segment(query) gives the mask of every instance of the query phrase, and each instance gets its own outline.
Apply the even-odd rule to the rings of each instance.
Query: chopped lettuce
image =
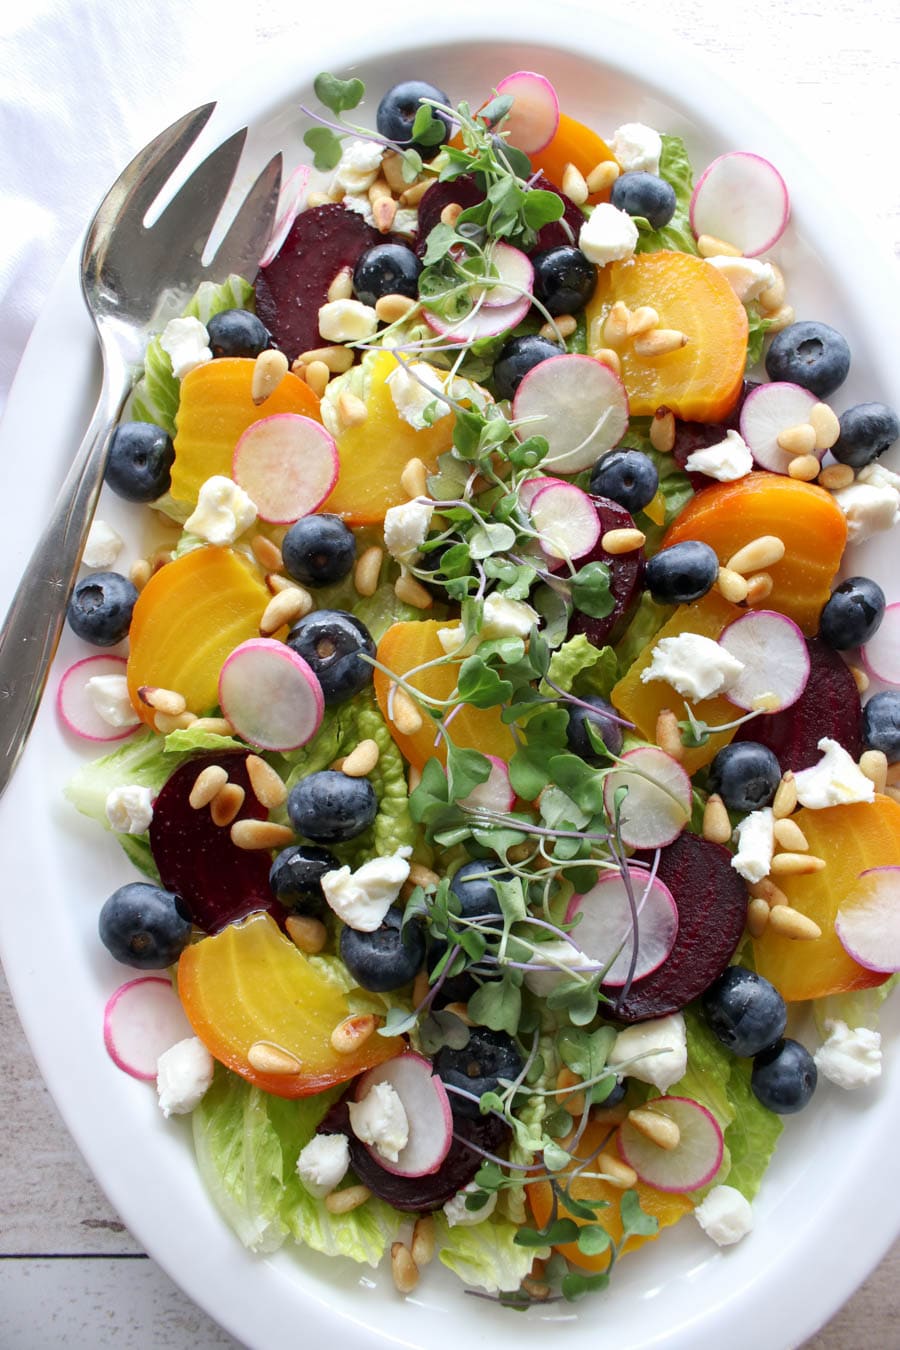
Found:
[[[566,692],[591,693],[607,699],[617,678],[617,663],[614,651],[611,647],[597,648],[582,633],[565,642],[552,656],[548,673],[551,680]]]
[[[771,325],[771,319],[763,317],[757,305],[751,303],[746,305],[748,320],[748,340],[746,364],[747,371],[751,370],[761,362],[765,337]]]
[[[877,987],[846,993],[836,994],[814,1000],[812,1005],[816,1026],[823,1039],[827,1038],[826,1021],[842,1021],[851,1029],[866,1028],[877,1029],[881,1007],[887,997],[900,982],[900,975],[895,975]]]
[[[442,1214],[437,1213],[435,1219],[439,1243],[439,1260],[469,1286],[483,1289],[489,1293],[512,1292],[518,1289],[522,1281],[530,1272],[534,1259],[548,1259],[551,1249],[519,1246],[514,1241],[519,1226],[495,1215],[477,1224],[449,1226]]]
[[[331,1214],[321,1199],[310,1195],[298,1181],[289,1188],[290,1201],[285,1207],[285,1217],[292,1235],[299,1242],[327,1256],[343,1256],[362,1264],[377,1268],[388,1247],[396,1237],[403,1217],[385,1202],[373,1197],[363,1205],[345,1214]]]
[[[633,615],[626,633],[615,648],[620,676],[624,676],[646,647],[674,613],[674,607],[662,605],[653,600],[648,592],[644,592]]]
[[[640,229],[636,249],[638,253],[654,252],[664,249],[696,254],[697,250],[690,224],[689,211],[693,187],[692,178],[692,169],[684,142],[681,137],[663,134],[659,174],[674,188],[676,195],[676,207],[671,222],[659,229],[646,228]]]

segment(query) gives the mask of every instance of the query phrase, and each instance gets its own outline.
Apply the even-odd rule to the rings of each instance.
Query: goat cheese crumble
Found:
[[[257,517],[256,507],[246,492],[231,479],[222,475],[214,475],[203,483],[200,489],[196,509],[184,524],[185,531],[193,534],[214,545],[223,546],[233,544],[237,538],[253,525]]]
[[[360,1141],[373,1147],[378,1154],[387,1161],[396,1162],[409,1140],[409,1121],[401,1100],[395,1088],[388,1081],[381,1081],[374,1084],[359,1102],[350,1102],[348,1107],[351,1127]]]
[[[353,872],[348,866],[324,873],[321,884],[327,903],[335,914],[348,926],[362,932],[373,932],[380,926],[409,874],[410,868],[407,859],[413,850],[404,845],[392,855],[369,860]]]
[[[662,639],[653,647],[651,663],[641,673],[641,682],[662,681],[668,683],[680,694],[691,701],[699,701],[725,691],[734,684],[745,668],[744,663],[732,655],[713,639],[693,633],[683,633]]]
[[[818,740],[818,749],[824,753],[818,763],[807,769],[795,773],[795,784],[800,805],[813,809],[823,809],[836,805],[860,802],[872,802],[874,798],[874,783],[862,773],[857,763],[843,747],[835,740],[826,737]]]
[[[712,1188],[701,1204],[694,1209],[694,1216],[706,1234],[719,1246],[733,1245],[753,1229],[753,1214],[751,1205],[739,1191],[729,1185],[719,1185]]]
[[[845,1090],[853,1090],[870,1084],[880,1077],[882,1066],[881,1037],[877,1031],[862,1027],[851,1030],[844,1021],[828,1019],[825,1023],[825,1029],[830,1035],[813,1056],[818,1071],[833,1084]]]

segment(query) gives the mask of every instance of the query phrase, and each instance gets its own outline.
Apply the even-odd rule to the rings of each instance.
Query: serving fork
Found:
[[[113,429],[142,362],[148,337],[161,326],[161,297],[184,304],[203,279],[223,281],[234,272],[252,280],[270,235],[281,182],[281,154],[274,155],[250,188],[213,257],[204,264],[204,252],[235,177],[248,129],[237,131],[208,155],[174,195],[150,227],[144,220],[213,113],[213,102],[184,115],[139,152],[108,191],[89,226],[81,254],[81,289],[99,339],[102,358],[102,387],[92,419],[14,597],[0,633],[0,795],[8,785],[33,724],[59,640],[69,598],[104,476]]]

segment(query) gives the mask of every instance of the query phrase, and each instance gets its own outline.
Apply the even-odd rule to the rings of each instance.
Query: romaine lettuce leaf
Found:
[[[530,1271],[534,1260],[549,1258],[550,1249],[518,1246],[513,1242],[519,1226],[495,1215],[475,1225],[459,1225],[450,1227],[440,1212],[434,1216],[439,1243],[439,1260],[468,1285],[493,1293],[515,1291]]]
[[[817,1029],[824,1040],[827,1036],[825,1021],[842,1021],[851,1029],[866,1028],[877,1029],[882,1004],[895,987],[900,983],[900,975],[894,975],[880,986],[848,993],[836,994],[814,1000],[812,1004]]]
[[[690,225],[689,212],[692,189],[692,169],[684,142],[679,136],[663,134],[659,174],[674,188],[676,195],[676,206],[674,215],[667,225],[659,229],[640,229],[636,249],[638,253],[653,252],[665,249],[697,254],[697,248]]]
[[[614,651],[611,647],[597,648],[582,633],[565,642],[552,656],[548,673],[551,680],[566,692],[592,693],[607,699],[617,678],[617,663]]]
[[[674,612],[674,607],[662,605],[654,601],[648,592],[644,592],[634,613],[625,634],[615,648],[620,676],[624,676],[656,634],[665,624]]]

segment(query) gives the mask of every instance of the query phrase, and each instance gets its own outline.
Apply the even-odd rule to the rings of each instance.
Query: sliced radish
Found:
[[[473,300],[481,298],[484,308],[504,307],[519,302],[524,295],[531,297],[533,292],[534,272],[533,266],[526,254],[498,240],[492,246],[489,256],[491,264],[498,275],[497,280],[486,287],[476,285],[471,288]]]
[[[96,742],[110,742],[130,736],[142,723],[135,712],[133,721],[124,726],[113,726],[100,715],[88,688],[89,681],[96,677],[112,677],[124,679],[127,665],[125,658],[99,655],[82,659],[68,668],[61,677],[57,692],[57,710],[65,726],[77,736]]]
[[[615,447],[627,430],[629,409],[625,387],[615,373],[592,357],[578,354],[563,354],[543,361],[528,372],[521,382],[513,400],[513,418],[519,423],[517,434],[523,439],[535,434],[545,437],[549,444],[549,453],[542,465],[561,473],[572,474],[593,466],[598,457]]]
[[[589,495],[574,485],[566,482],[549,482],[533,496],[530,507],[532,522],[539,535],[542,549],[550,558],[577,560],[593,550],[601,537],[601,524],[599,515]]]
[[[861,649],[861,654],[864,664],[871,674],[886,684],[900,688],[900,601],[887,606],[880,627],[874,635]]]
[[[609,773],[604,780],[604,806],[611,820],[615,815],[615,793],[622,787],[628,788],[620,809],[621,837],[626,846],[636,848],[662,848],[675,840],[690,819],[692,804],[692,788],[689,776],[676,760],[655,746],[640,746],[622,755],[623,766]]]
[[[305,198],[311,171],[310,166],[301,164],[297,166],[283,183],[277,204],[271,237],[259,264],[263,268],[269,265],[278,254],[295,220],[302,208]]]
[[[507,305],[491,306],[483,304],[463,319],[450,320],[425,308],[423,314],[426,321],[433,330],[451,341],[463,343],[501,334],[521,322],[531,307],[531,295],[526,295]]]
[[[560,115],[559,101],[553,85],[542,75],[528,71],[518,71],[506,77],[496,85],[497,95],[510,96],[514,99],[513,107],[499,131],[508,133],[509,143],[527,154],[537,153],[547,146],[557,131]]]
[[[790,215],[790,198],[783,178],[770,162],[752,152],[734,151],[722,155],[712,162],[697,182],[690,204],[691,227],[696,237],[706,234],[734,245],[747,257],[755,257],[772,247],[785,231]]]
[[[724,1151],[723,1134],[715,1118],[707,1108],[688,1098],[666,1096],[648,1100],[642,1108],[659,1112],[678,1126],[680,1138],[675,1148],[668,1150],[655,1143],[626,1120],[620,1127],[616,1138],[620,1155],[634,1170],[641,1181],[664,1192],[691,1192],[709,1183],[721,1167]]]
[[[671,953],[678,930],[678,911],[671,891],[655,877],[648,887],[648,872],[637,868],[627,868],[637,915],[636,927],[624,876],[616,872],[605,873],[588,893],[574,896],[567,909],[566,922],[571,923],[579,913],[582,917],[572,935],[586,955],[599,966],[612,962],[603,977],[603,984],[621,988],[628,980],[637,935],[637,958],[632,978],[639,980],[655,971]]]
[[[760,610],[750,612],[736,620],[723,631],[718,644],[744,664],[745,669],[725,693],[727,699],[741,709],[751,711],[758,707],[757,700],[764,695],[773,695],[773,700],[765,705],[765,712],[777,712],[794,704],[805,690],[810,674],[810,660],[808,648],[802,631],[790,618],[774,611]]]
[[[253,501],[260,519],[269,523],[290,524],[316,510],[326,499],[336,484],[339,470],[339,458],[334,440],[324,427],[310,418],[294,413],[280,413],[254,422],[240,437],[233,453],[232,476]]]
[[[179,1042],[194,1035],[176,991],[168,979],[157,976],[145,976],[126,982],[112,994],[105,1007],[103,1029],[105,1047],[117,1067],[134,1077],[146,1081],[156,1081],[158,1059],[166,1051]]]
[[[516,795],[511,786],[508,764],[498,756],[488,755],[491,765],[489,777],[465,797],[461,803],[466,809],[479,809],[503,812],[509,812],[514,805]]]
[[[361,1101],[375,1084],[387,1081],[397,1092],[406,1114],[409,1126],[408,1142],[400,1152],[396,1162],[387,1161],[373,1146],[365,1145],[373,1158],[383,1169],[394,1175],[411,1177],[431,1175],[439,1169],[449,1151],[453,1138],[453,1119],[448,1095],[443,1082],[433,1071],[432,1062],[413,1052],[409,1051],[376,1067],[363,1075],[358,1081],[355,1094],[356,1101]]]
[[[218,698],[224,716],[229,720],[240,737],[255,747],[276,751],[288,751],[306,744],[318,730],[324,714],[324,698],[318,679],[306,661],[283,643],[269,638],[247,640],[232,651],[222,666],[218,684]]]
[[[818,400],[810,391],[789,382],[776,382],[761,385],[751,390],[744,401],[740,416],[740,433],[757,463],[762,467],[776,473],[787,475],[790,462],[795,456],[781,448],[777,442],[778,435],[791,428],[808,422],[811,410]],[[816,452],[821,461],[824,451]]]
[[[882,973],[900,972],[900,866],[884,866],[863,871],[850,893],[839,907],[835,920],[835,933],[850,957],[866,969]]]
[[[540,476],[525,480],[520,484],[518,492],[520,505],[528,512],[535,497],[543,488],[553,485],[562,485],[565,480],[547,476]]]

